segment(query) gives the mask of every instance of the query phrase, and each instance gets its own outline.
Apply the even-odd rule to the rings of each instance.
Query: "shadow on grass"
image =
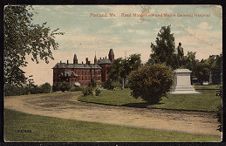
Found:
[[[145,108],[150,107],[154,105],[160,104],[164,104],[162,103],[153,104],[146,102],[142,103],[133,103],[123,104],[122,106],[130,107],[139,108]]]

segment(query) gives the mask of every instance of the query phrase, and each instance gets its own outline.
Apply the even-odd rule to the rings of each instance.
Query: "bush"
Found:
[[[77,86],[72,86],[69,91],[75,92],[76,91],[82,91],[82,88]]]
[[[45,83],[41,85],[40,85],[39,89],[40,87],[40,92],[43,93],[50,93],[51,91],[51,85],[49,83]]]
[[[8,84],[4,84],[4,95],[7,96],[14,96],[28,94],[28,89],[27,88],[22,86],[20,87],[13,86]]]
[[[32,84],[27,84],[23,86],[19,87],[14,86],[6,84],[4,86],[4,95],[7,96],[14,96],[21,95],[32,94],[45,93],[49,93],[51,90],[51,85],[48,83],[47,83],[40,85],[40,86]]]
[[[131,94],[136,98],[140,97],[145,100],[151,104],[155,104],[159,102],[160,101],[162,96],[166,96],[166,94],[170,89],[173,82],[173,73],[171,69],[166,66],[162,64],[157,64],[153,65],[147,65],[143,66],[137,70],[130,73],[128,80],[128,85],[132,92]]]
[[[114,90],[114,86],[112,85],[112,81],[109,79],[102,84],[103,88],[112,90],[113,88]]]
[[[112,81],[111,84],[113,87],[114,88],[121,88],[122,86],[122,84],[118,81]]]
[[[35,94],[42,93],[40,88],[36,85],[33,85],[29,87],[28,90],[30,94]]]
[[[70,83],[66,82],[58,82],[54,84],[53,87],[53,91],[60,91],[64,92],[65,91],[69,91],[71,87]]]
[[[86,87],[85,89],[84,87],[82,91],[83,95],[84,96],[93,95],[93,88],[91,87]]]
[[[93,87],[93,88],[97,86],[96,80],[92,79],[91,80],[91,81],[89,85],[89,87]]]
[[[101,92],[102,91],[98,88],[96,88],[95,93],[96,96],[99,96]]]

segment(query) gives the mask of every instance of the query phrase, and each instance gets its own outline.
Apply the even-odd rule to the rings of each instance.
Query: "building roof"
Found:
[[[104,59],[100,59],[98,60],[98,64],[111,64],[111,61],[109,59],[105,58]]]
[[[77,68],[88,69],[92,68],[95,69],[93,68],[97,69],[101,69],[102,68],[98,65],[94,64],[87,65],[89,64],[71,64],[61,63],[57,63],[53,68],[53,69],[58,68]]]

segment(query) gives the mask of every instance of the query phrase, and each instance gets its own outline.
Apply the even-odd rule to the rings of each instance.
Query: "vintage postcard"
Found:
[[[35,5],[31,6],[19,5],[5,5],[4,11],[4,141],[9,142],[118,142],[215,142],[221,141],[222,129],[222,20],[222,7],[218,5]]]

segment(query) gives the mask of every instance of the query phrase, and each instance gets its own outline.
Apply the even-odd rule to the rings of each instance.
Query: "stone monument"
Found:
[[[177,69],[175,70],[174,71],[174,82],[172,88],[171,94],[196,94],[200,92],[195,91],[194,87],[191,84],[191,76],[190,78],[191,71],[187,69]]]

